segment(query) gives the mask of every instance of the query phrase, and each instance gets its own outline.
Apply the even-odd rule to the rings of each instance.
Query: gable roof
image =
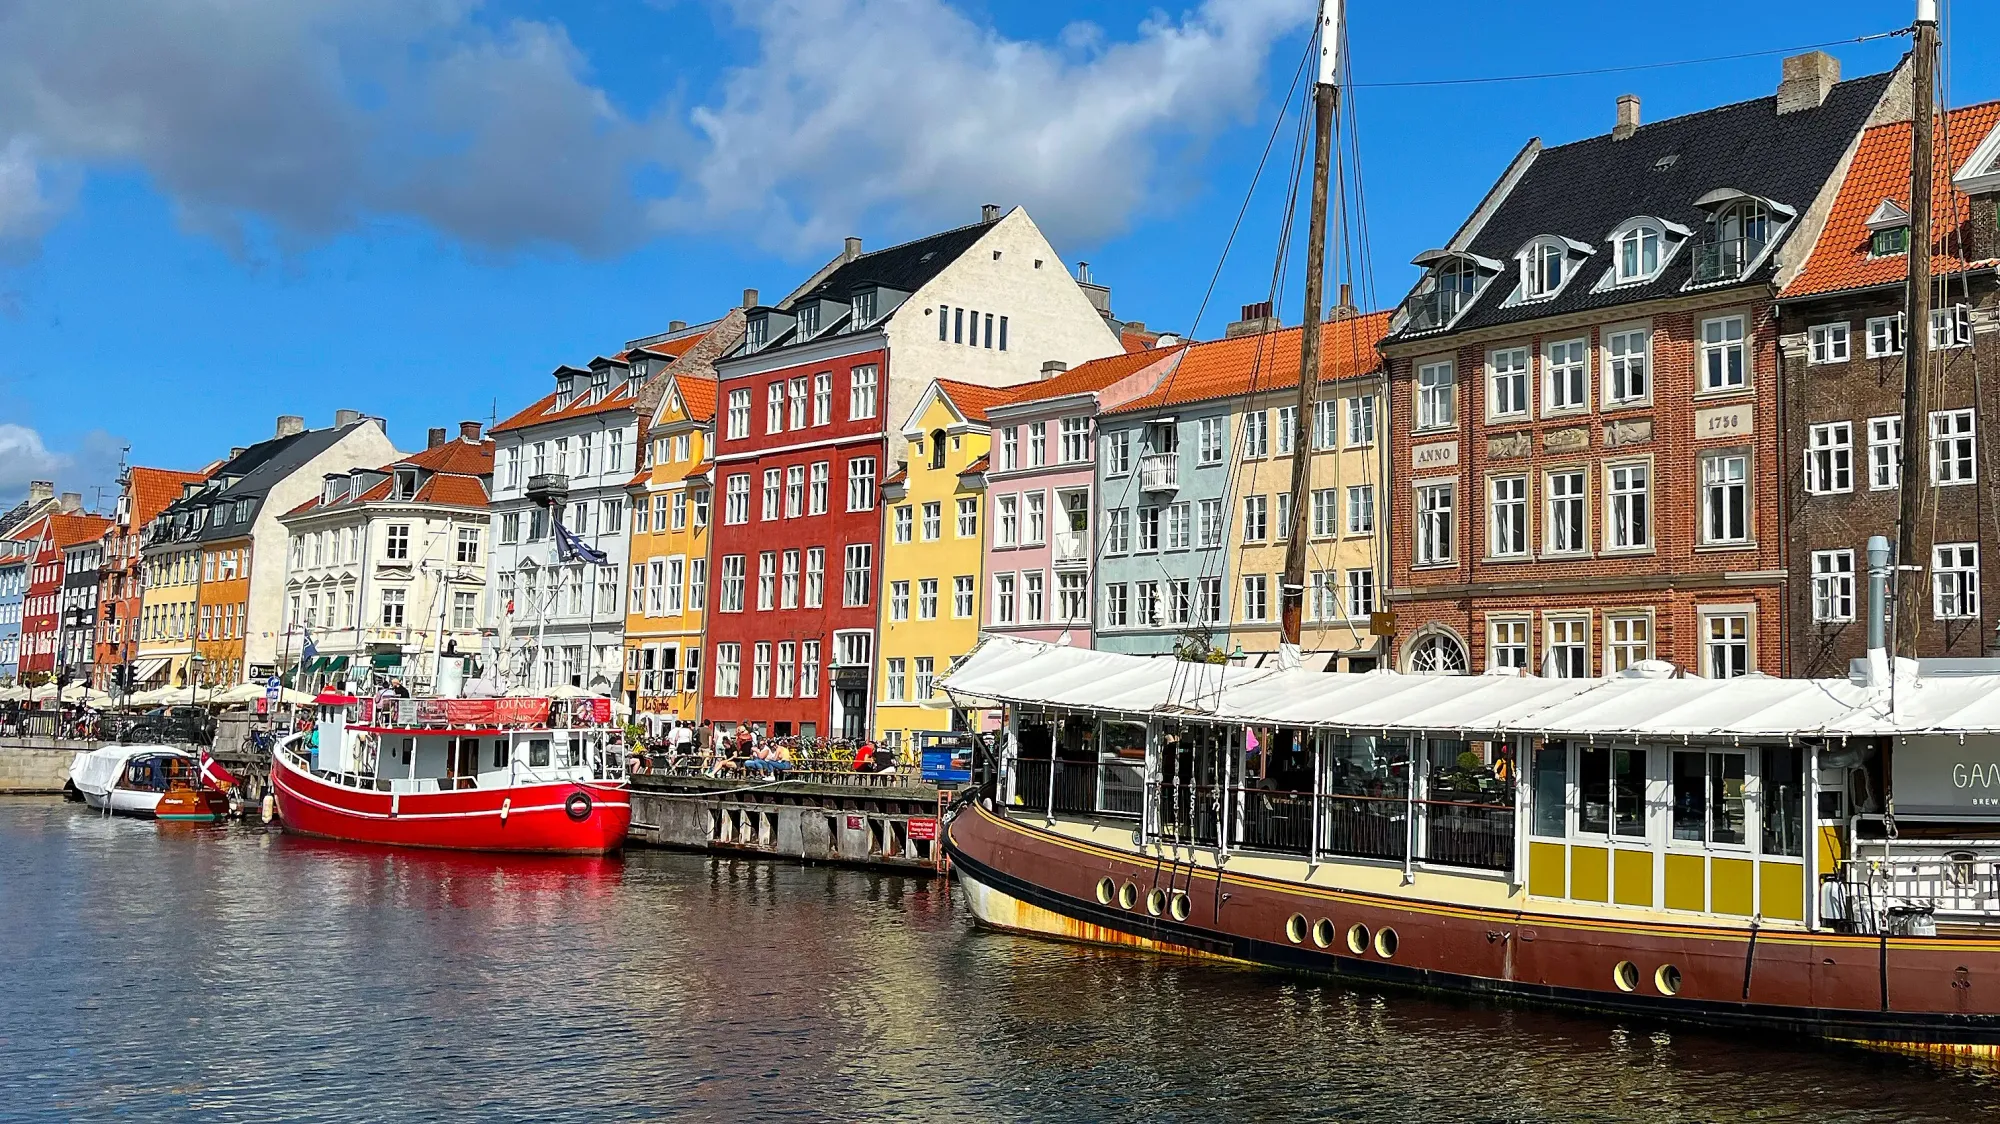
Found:
[[[1908,261],[1906,254],[1870,257],[1870,223],[1886,206],[1907,215],[1910,180],[1911,122],[1895,122],[1868,129],[1861,140],[1837,200],[1803,270],[1781,294],[1786,300],[1819,294],[1902,283],[1907,277]],[[1970,213],[1968,198],[1951,183],[1962,157],[2000,126],[2000,100],[1950,111],[1940,122],[1932,190],[1934,229],[1932,268],[1937,275],[1955,272],[1977,264],[1964,259]]]
[[[837,268],[820,283],[793,299],[793,304],[820,300],[849,301],[854,293],[876,286],[913,293],[955,261],[1000,220],[994,219],[940,232],[879,251],[864,253]]]
[[[937,386],[960,416],[971,422],[985,423],[988,409],[1008,402],[1033,383],[999,387],[994,387],[945,379],[937,379]]]
[[[52,545],[57,549],[65,549],[95,541],[101,538],[112,526],[111,520],[101,516],[70,513],[60,513],[51,516]]]
[[[681,402],[683,412],[690,420],[712,424],[716,415],[718,392],[717,381],[712,375],[704,377],[690,372],[677,372],[672,377],[672,389]]]
[[[552,391],[516,414],[490,429],[491,433],[509,432],[547,423],[636,408],[637,396],[630,379],[614,379],[605,398],[592,402],[587,392],[576,395],[559,410],[556,406],[559,391]]]
[[[1102,390],[1154,364],[1173,357],[1185,351],[1186,344],[1177,349],[1154,349],[1143,352],[1117,354],[1087,362],[1053,377],[1017,387],[1017,392],[1004,402],[988,405],[989,411],[1005,406],[1009,407]]]
[[[207,478],[208,472],[188,472],[133,466],[129,470],[129,484],[132,496],[129,512],[130,527],[139,527],[149,522],[182,494],[187,484],[200,483]]]
[[[392,464],[414,466],[435,472],[475,477],[492,475],[493,470],[496,443],[489,438],[476,442],[469,442],[461,438],[446,440],[441,444],[397,461]]]
[[[428,473],[408,500],[401,502],[483,508],[488,504],[487,488],[480,478],[492,476],[496,443],[490,438],[468,443],[461,437],[389,463],[376,470],[387,475],[357,494],[351,492],[332,503],[324,503],[324,491],[284,513],[288,516],[390,500],[394,487],[394,470],[400,467],[416,467]]]
[[[1644,125],[1622,141],[1605,134],[1539,151],[1467,244],[1451,248],[1502,263],[1502,274],[1484,287],[1448,330],[1459,331],[1657,299],[1684,291],[1692,279],[1693,245],[1681,245],[1658,277],[1649,282],[1596,290],[1612,261],[1611,231],[1630,218],[1649,216],[1687,227],[1697,241],[1706,214],[1695,202],[1716,192],[1736,191],[1806,212],[1889,87],[1893,70],[1837,83],[1819,107],[1778,114],[1775,94]],[[1518,286],[1514,256],[1532,240],[1547,234],[1592,247],[1588,257],[1573,262],[1570,281],[1552,298],[1507,306],[1505,302]],[[1734,284],[1769,280],[1775,274],[1778,245],[1799,225],[1795,222],[1777,237],[1760,267]],[[1413,332],[1405,326],[1397,335],[1443,334],[1443,330]]]
[[[1119,406],[1115,414],[1201,402],[1298,386],[1302,329],[1294,328],[1192,344],[1176,369],[1148,394]],[[1385,337],[1392,313],[1379,312],[1321,323],[1320,381],[1324,383],[1369,375],[1382,367],[1377,345]]]

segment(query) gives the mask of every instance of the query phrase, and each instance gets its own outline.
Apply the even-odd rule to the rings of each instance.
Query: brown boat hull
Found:
[[[1753,1027],[1940,1056],[2000,1060],[2000,940],[1883,937],[1563,916],[1394,897],[1206,868],[1079,840],[967,805],[948,826],[945,845],[982,921],[995,927],[1420,988],[1607,1011],[1707,1025]]]

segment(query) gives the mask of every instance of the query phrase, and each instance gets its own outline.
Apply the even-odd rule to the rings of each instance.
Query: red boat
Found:
[[[601,854],[621,850],[631,815],[621,732],[609,722],[607,699],[367,700],[325,693],[315,700],[319,720],[311,732],[285,739],[274,749],[271,777],[278,814],[285,831],[316,837],[408,847],[540,853]]]

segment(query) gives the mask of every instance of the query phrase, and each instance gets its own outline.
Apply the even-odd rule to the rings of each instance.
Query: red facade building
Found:
[[[140,561],[141,540],[144,529],[173,501],[180,498],[186,485],[205,480],[205,473],[192,473],[133,466],[126,470],[117,511],[105,540],[106,547],[99,577],[100,586],[93,684],[98,690],[115,694],[121,668],[130,666],[139,644],[135,625],[140,615],[143,590]]]
[[[31,544],[28,566],[29,581],[23,612],[20,675],[52,676],[57,672],[62,622],[62,598],[66,575],[63,551],[102,536],[110,521],[97,516],[74,513],[55,513],[45,517],[24,536]]]

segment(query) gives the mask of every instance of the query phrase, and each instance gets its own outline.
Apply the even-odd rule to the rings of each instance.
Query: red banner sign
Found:
[[[909,838],[914,841],[935,841],[938,833],[938,820],[934,817],[911,817],[908,821],[908,828]]]

